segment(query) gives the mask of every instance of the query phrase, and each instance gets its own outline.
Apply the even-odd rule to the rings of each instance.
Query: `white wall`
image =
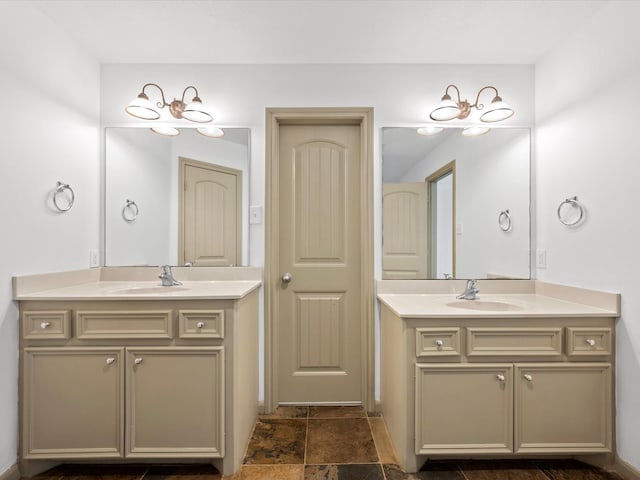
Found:
[[[99,199],[98,183],[99,149],[99,65],[82,51],[37,8],[22,2],[0,2],[0,87],[3,110],[0,120],[2,135],[2,159],[0,163],[0,189],[3,207],[0,258],[0,475],[16,462],[18,427],[18,321],[17,306],[12,300],[11,279],[13,275],[84,268],[88,267],[89,249],[98,249]],[[58,180],[68,183],[75,189],[76,204],[69,212],[63,214],[52,211],[50,195]]]
[[[640,295],[637,269],[640,265],[640,233],[638,189],[640,180],[640,161],[636,139],[638,124],[637,94],[640,83],[640,58],[637,49],[640,44],[640,3],[613,1],[608,3],[578,31],[536,64],[536,115],[537,131],[535,139],[537,232],[536,247],[547,251],[547,269],[537,269],[537,278],[547,281],[618,292],[622,293],[622,314],[616,329],[616,419],[618,455],[636,468],[640,468],[640,342]],[[586,220],[578,227],[570,228],[563,226],[556,217],[556,209],[561,201],[576,194],[587,210]]]

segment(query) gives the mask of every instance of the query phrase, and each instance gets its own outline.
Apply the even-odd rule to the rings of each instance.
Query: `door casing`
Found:
[[[279,126],[284,125],[324,124],[329,125],[360,125],[361,154],[360,165],[361,190],[360,195],[361,217],[361,313],[362,356],[361,381],[363,407],[369,411],[373,411],[375,406],[374,391],[374,272],[373,249],[373,107],[350,107],[348,108],[267,108],[266,113],[266,144],[265,161],[266,197],[265,220],[266,237],[265,256],[265,412],[272,412],[278,404],[279,398],[278,386],[279,382],[278,362],[275,356],[279,350],[279,306],[277,286],[280,278],[279,263],[279,214],[277,210],[279,191],[279,169],[278,165],[279,145]]]

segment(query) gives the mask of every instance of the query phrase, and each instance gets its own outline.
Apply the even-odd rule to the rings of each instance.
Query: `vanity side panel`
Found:
[[[230,475],[237,471],[240,467],[251,435],[258,411],[258,391],[259,385],[258,372],[259,368],[258,319],[258,290],[255,290],[237,302],[231,319],[227,320],[226,331],[230,332],[225,341],[229,358],[231,358],[231,366],[232,372],[228,381],[227,410],[227,418],[232,419],[231,424],[227,428],[227,449],[223,467],[223,475]],[[228,382],[234,382],[231,387]]]
[[[417,461],[414,451],[414,432],[413,423],[414,399],[412,395],[406,395],[412,388],[414,372],[413,367],[415,353],[408,352],[409,334],[405,321],[397,316],[383,304],[381,304],[381,328],[380,332],[381,344],[381,398],[382,412],[400,465],[404,471],[413,472],[417,470]]]

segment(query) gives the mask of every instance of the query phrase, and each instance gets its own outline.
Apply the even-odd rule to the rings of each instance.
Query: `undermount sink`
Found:
[[[136,287],[119,290],[114,293],[121,294],[153,294],[168,293],[188,291],[188,288],[175,286],[156,286],[154,287]]]
[[[524,307],[510,303],[498,301],[468,300],[461,300],[452,302],[446,304],[450,307],[472,310],[491,311],[509,311],[522,310]]]

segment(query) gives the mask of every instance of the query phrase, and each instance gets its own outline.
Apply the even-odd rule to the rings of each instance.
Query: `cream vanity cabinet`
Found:
[[[402,466],[408,471],[415,471],[425,459],[440,455],[461,456],[576,455],[612,452],[613,345],[614,317],[488,317],[401,318],[383,303],[381,309],[381,391],[382,409]]]
[[[239,464],[257,412],[257,292],[253,291],[243,298],[234,300],[36,301],[21,301],[21,457],[26,460],[105,459],[177,459],[186,458],[217,459],[227,474],[233,473]]]

